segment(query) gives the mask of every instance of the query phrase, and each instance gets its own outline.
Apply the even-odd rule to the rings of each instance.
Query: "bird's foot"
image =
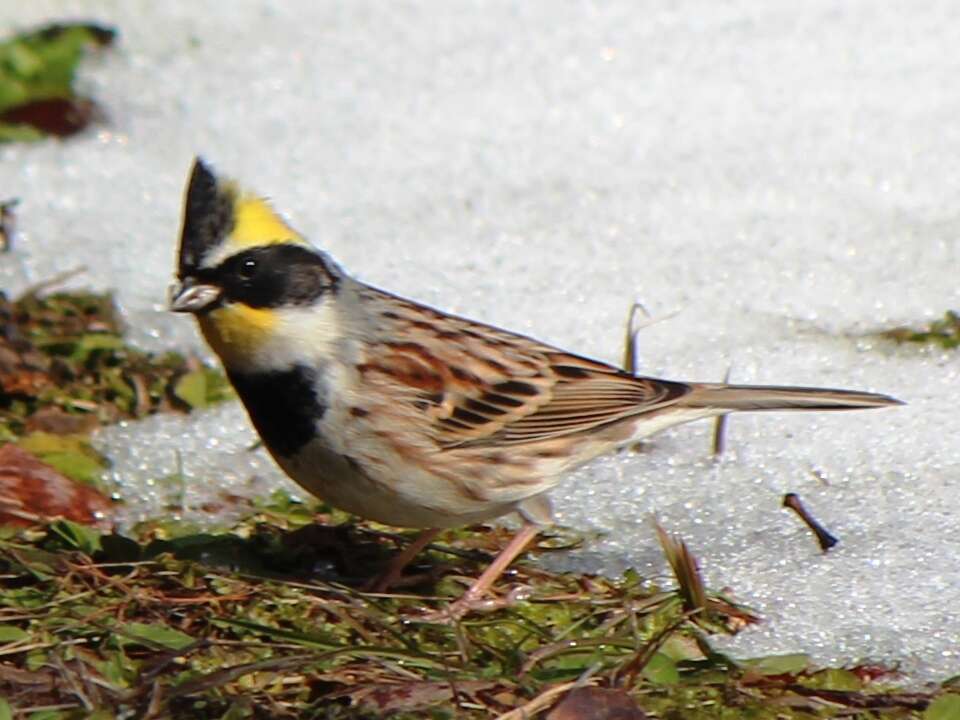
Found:
[[[504,595],[496,597],[488,596],[484,590],[477,594],[468,589],[461,597],[444,607],[430,611],[418,617],[416,621],[439,624],[452,624],[460,620],[467,615],[475,612],[487,613],[513,606],[529,597],[530,588],[520,585]]]

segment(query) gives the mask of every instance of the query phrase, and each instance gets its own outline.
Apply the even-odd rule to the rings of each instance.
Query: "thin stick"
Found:
[[[12,249],[15,236],[16,215],[14,208],[20,203],[18,198],[11,199],[0,202],[0,252],[7,252]]]
[[[575,688],[594,684],[589,680],[584,683],[576,680],[551,687],[545,690],[531,701],[520,707],[498,716],[495,720],[528,720],[551,705],[556,698]]]
[[[646,323],[642,326],[636,326],[636,315],[638,310],[642,312],[648,322],[651,316],[644,306],[639,301],[635,301],[632,305],[627,318],[625,339],[624,346],[623,367],[629,374],[636,374],[636,370],[638,357],[637,346],[637,336],[640,330]]]
[[[635,301],[629,310],[626,326],[623,361],[622,366],[624,370],[632,374],[636,374],[639,355],[637,348],[637,336],[641,330],[674,317],[680,313],[681,309],[675,310],[660,316],[653,317],[639,301]],[[638,310],[643,313],[644,319],[638,322],[636,316]]]
[[[726,444],[726,431],[729,414],[725,413],[717,417],[714,424],[713,441],[713,447],[712,452],[714,457],[718,458],[722,456],[725,450]],[[732,365],[728,367],[723,380],[724,384],[729,383],[732,371]]]
[[[40,281],[30,286],[20,295],[19,300],[38,295],[45,291],[62,284],[70,279],[87,271],[87,266],[80,266],[59,273],[45,280]]]
[[[822,551],[826,552],[835,545],[840,541],[825,529],[819,522],[814,519],[801,502],[798,495],[794,493],[789,493],[784,496],[782,506],[794,511],[815,535]]]

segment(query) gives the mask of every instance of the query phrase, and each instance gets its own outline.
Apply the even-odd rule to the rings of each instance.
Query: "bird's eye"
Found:
[[[257,269],[257,263],[255,260],[247,258],[241,263],[238,269],[238,273],[241,278],[245,280],[250,280],[255,276]]]

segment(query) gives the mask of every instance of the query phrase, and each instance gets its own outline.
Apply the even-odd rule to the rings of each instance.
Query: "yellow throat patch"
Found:
[[[277,321],[275,313],[270,309],[253,308],[241,303],[231,303],[218,308],[206,314],[197,317],[200,328],[207,342],[223,362],[228,369],[238,369],[255,358],[259,350],[268,342]]]

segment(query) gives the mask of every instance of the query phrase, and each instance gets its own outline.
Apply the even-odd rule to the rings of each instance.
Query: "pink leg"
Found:
[[[446,608],[436,613],[431,613],[427,619],[439,621],[457,619],[476,607],[483,597],[500,576],[515,559],[530,543],[540,531],[540,526],[526,521],[522,528],[480,576],[461,597]]]
[[[406,566],[429,544],[441,533],[441,529],[429,528],[424,530],[405,548],[393,558],[386,570],[382,573],[369,584],[368,590],[372,592],[386,592],[400,580]]]

